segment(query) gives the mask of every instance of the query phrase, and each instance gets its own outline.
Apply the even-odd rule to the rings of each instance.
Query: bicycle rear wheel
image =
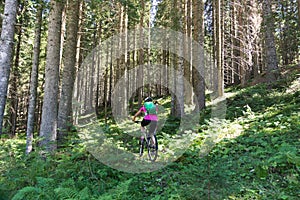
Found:
[[[156,135],[154,135],[155,143],[155,145],[153,145],[151,139],[152,141],[151,137],[148,137],[147,140],[147,146],[149,161],[150,159],[153,163],[157,158],[158,152],[158,145]]]

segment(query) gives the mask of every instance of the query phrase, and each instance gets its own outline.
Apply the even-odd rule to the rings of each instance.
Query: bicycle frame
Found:
[[[149,129],[147,127],[143,127],[145,128],[145,131],[143,133],[141,130],[142,134],[140,142],[140,152],[139,150],[140,158],[143,154],[145,140],[146,142],[146,148],[147,146],[149,161],[150,159],[153,163],[156,160],[157,156],[158,148],[158,144],[155,131],[152,135],[152,133],[149,133]],[[140,121],[135,121],[135,123],[138,123]]]

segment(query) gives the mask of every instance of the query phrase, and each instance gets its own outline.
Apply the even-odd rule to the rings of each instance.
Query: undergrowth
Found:
[[[41,158],[36,151],[27,156],[24,155],[25,145],[24,135],[14,139],[1,138],[0,151],[0,199],[28,200],[33,199],[138,199],[279,199],[295,200],[300,198],[300,111],[300,94],[299,90],[292,93],[285,92],[292,81],[281,81],[270,90],[267,85],[263,84],[241,89],[233,88],[226,90],[235,94],[227,100],[227,109],[226,118],[222,122],[222,127],[219,131],[224,132],[224,136],[214,145],[209,154],[202,156],[200,155],[205,133],[210,127],[210,107],[202,112],[199,136],[185,153],[178,159],[161,170],[149,173],[134,174],[122,172],[108,167],[97,160],[89,153],[75,136],[68,147],[59,150],[53,155],[49,155],[46,160]],[[169,118],[163,130],[166,134],[174,133],[174,124],[177,120]],[[118,131],[114,126],[108,126],[108,130],[114,133]],[[164,138],[159,135],[159,143],[163,143]],[[116,141],[124,138],[115,134]],[[128,141],[135,145],[137,141]]]

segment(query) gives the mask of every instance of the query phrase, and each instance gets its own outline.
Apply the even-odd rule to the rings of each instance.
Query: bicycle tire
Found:
[[[144,143],[145,139],[141,140],[140,141],[140,147],[139,152],[139,156],[142,157],[144,148],[144,145],[145,141]]]
[[[147,146],[148,156],[149,160],[153,162],[157,159],[158,153],[158,145],[156,135],[154,135],[155,141],[155,146],[152,146],[151,143],[151,137],[147,138]]]

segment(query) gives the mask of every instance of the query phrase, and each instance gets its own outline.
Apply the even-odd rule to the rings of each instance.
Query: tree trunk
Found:
[[[163,42],[163,46],[162,59],[163,68],[161,76],[161,82],[162,86],[161,91],[162,95],[166,95],[168,94],[168,90],[167,87],[168,89],[169,78],[169,74],[167,72],[168,67],[167,63],[168,59],[167,51],[168,45],[166,41],[167,41],[167,37],[165,34],[164,38],[165,37]]]
[[[76,69],[76,55],[77,51],[76,51],[78,31],[79,17],[79,0],[73,0],[69,2],[67,13],[67,27],[66,34],[65,49],[63,59],[64,66],[62,76],[62,85],[58,113],[58,142],[61,146],[67,136],[67,132],[70,131],[71,127],[73,123],[72,118],[72,97],[74,88]]]
[[[101,87],[100,83],[101,84],[100,80],[101,78],[100,69],[101,63],[102,61],[100,57],[101,53],[101,49],[100,49],[96,51],[97,62],[96,63],[97,67],[97,71],[96,84],[97,82],[96,90],[95,107],[95,111],[97,116],[99,116],[100,112],[99,114],[100,107],[99,103],[100,97]],[[99,40],[99,44],[101,44],[102,31],[102,27],[101,22],[99,23],[98,34]],[[104,76],[106,76],[105,74]],[[96,44],[96,41],[95,42]],[[105,86],[105,83],[104,84]]]
[[[141,67],[144,63],[144,50],[142,47],[139,51],[138,58],[138,63],[137,78],[137,85],[139,86],[143,85],[143,80],[144,74],[143,67]],[[143,34],[142,30],[144,22],[144,13],[145,7],[144,0],[142,0],[141,3],[141,8],[140,25],[140,33],[138,34],[142,35]],[[140,107],[142,103],[143,92],[143,88],[141,87],[137,89],[138,99],[138,106]],[[142,44],[140,45],[143,46],[143,41],[138,41]],[[142,36],[141,38],[143,38]]]
[[[176,67],[178,64],[178,59],[177,55],[173,54],[171,58],[172,59],[172,63],[175,68],[172,72],[172,70],[169,71],[169,73],[171,77],[170,84],[171,84],[174,91],[171,91],[171,115],[176,117],[176,116],[180,115],[176,112],[178,112],[178,108],[177,110],[178,105],[178,101],[177,97],[175,93],[177,90],[177,74]]]
[[[108,101],[107,97],[108,99],[108,80],[109,66],[106,66],[106,68],[104,76],[104,84],[103,95],[104,93],[103,97],[104,111],[105,123],[107,123],[107,113]],[[106,54],[106,61],[105,63],[109,64],[109,53],[108,53],[110,50],[109,42],[107,42],[106,50],[104,51],[108,52]]]
[[[236,0],[233,0],[232,5],[232,9],[233,31],[232,29],[233,36],[233,40],[232,44],[233,46],[233,54],[232,65],[234,73],[233,77],[235,85],[240,84],[240,80],[239,71],[240,66],[239,64],[240,62],[238,56],[239,58],[239,48],[240,50],[238,36],[239,36],[238,31],[238,16],[237,5]]]
[[[255,1],[252,6],[251,11],[252,14],[253,12],[253,16],[251,18],[252,26],[254,27],[253,34],[253,42],[252,40],[253,46],[253,51],[252,55],[253,59],[253,74],[254,78],[257,78],[259,75],[259,54],[260,52],[259,45],[261,42],[260,36],[261,26],[261,16],[259,8],[258,3],[259,2]]]
[[[246,84],[246,70],[245,53],[245,44],[244,21],[243,17],[244,11],[244,7],[243,3],[245,2],[241,2],[238,6],[238,39],[239,43],[238,47],[239,51],[239,71],[240,83],[243,88]]]
[[[264,0],[263,3],[263,14],[265,30],[264,34],[265,38],[266,57],[267,73],[268,82],[271,83],[275,81],[278,77],[278,65],[276,51],[274,33],[274,24],[271,7],[271,0]]]
[[[145,50],[146,54],[144,57],[145,57],[146,61],[144,61],[145,63],[145,65],[150,66],[151,52],[151,35],[150,37],[151,33],[150,32],[151,32],[150,27],[151,29],[150,24],[150,15],[148,18],[149,22],[148,20],[147,29],[149,32],[150,34],[148,35],[147,42],[147,49]],[[146,88],[145,88],[147,92],[147,96],[151,96],[153,93],[152,89],[151,84],[147,84]],[[148,81],[151,78],[155,79],[155,77],[150,77],[150,69],[151,71],[150,67],[146,67],[145,76]]]
[[[11,137],[14,137],[16,133],[17,119],[18,115],[19,101],[19,92],[18,92],[20,76],[19,69],[20,52],[21,48],[22,36],[22,26],[23,22],[22,9],[24,8],[20,8],[19,19],[19,21],[17,21],[17,24],[20,24],[17,29],[16,31],[17,37],[17,44],[16,44],[14,65],[12,69],[11,78],[10,82],[11,84],[9,88],[9,96],[11,104],[10,107],[10,129],[10,133]],[[18,6],[21,7],[21,6],[22,5]]]
[[[188,39],[189,38],[191,38],[191,0],[184,0],[184,25],[183,29],[184,37],[184,52],[185,58],[189,58],[189,60],[184,60],[184,77],[187,81],[188,83],[192,83],[191,74],[191,67],[192,63],[191,58],[191,44]],[[184,87],[185,104],[191,105],[192,103],[192,95],[193,95],[192,91],[192,87],[188,87],[186,84]]]
[[[195,65],[192,70],[192,77],[194,92],[194,99],[195,105],[200,106],[195,110],[201,110],[205,108],[205,86],[204,67],[205,63],[204,62],[204,15],[203,17],[204,11],[204,5],[202,0],[193,1],[193,8],[194,32],[193,37],[195,41],[199,43],[200,49],[195,49],[193,48],[193,59],[197,58],[197,62],[192,65]],[[197,52],[199,51],[194,52],[196,50],[200,50],[200,52]]]
[[[256,39],[254,45],[253,61],[253,73],[254,79],[258,77],[259,75],[259,47],[257,43],[258,43],[258,39]]]
[[[217,93],[219,97],[220,97],[224,95],[224,72],[222,56],[222,33],[221,12],[221,2],[222,1],[218,0],[216,2],[216,10],[215,14],[216,20],[216,39],[215,37],[216,43],[216,54],[217,72],[218,72],[217,79],[218,80],[217,87]]]
[[[171,94],[171,115],[175,117],[179,117],[184,113],[180,113],[180,105],[179,94],[181,91],[181,89],[179,85],[180,83],[178,82],[180,78],[178,78],[181,74],[177,73],[180,67],[184,67],[180,65],[179,58],[180,52],[177,53],[179,54],[175,54],[171,55],[172,63],[174,67],[173,73],[172,74],[172,69],[169,73],[171,76],[170,80],[172,85],[173,90]],[[176,31],[180,31],[181,27],[180,20],[181,17],[180,12],[182,11],[181,6],[181,1],[179,0],[174,0],[173,3],[173,9],[174,7],[172,14],[173,27],[172,28]],[[180,48],[182,44],[178,44],[178,41],[176,41],[175,46],[179,47],[179,50],[183,50]],[[182,70],[182,74],[183,76],[183,72]],[[184,87],[182,84],[182,88]],[[175,47],[170,47],[173,48]]]
[[[48,32],[46,65],[45,78],[44,101],[42,111],[42,115],[40,131],[40,138],[41,136],[40,146],[45,149],[46,152],[50,152],[56,149],[57,126],[58,102],[58,89],[59,75],[60,53],[61,31],[62,16],[62,12],[64,7],[64,2],[60,1],[50,1],[51,7],[49,17],[49,27]]]
[[[42,114],[42,110],[43,104],[42,97],[37,96],[37,100],[38,98],[37,103],[38,103],[37,114],[36,122],[37,128],[37,132],[41,131],[40,130],[41,122]],[[45,83],[42,83],[42,87],[44,84]]]
[[[130,111],[132,112],[134,109],[134,103],[136,95],[137,90],[136,92],[136,90],[131,94],[130,105]],[[131,84],[129,88],[134,88],[136,89],[136,73],[133,73],[131,78],[130,76],[130,82]],[[132,53],[132,69],[135,69],[137,63],[136,61],[137,55],[137,51],[135,50]],[[134,34],[132,35],[134,35],[132,43],[133,43],[133,48],[134,50],[136,46],[136,39],[137,35],[136,33],[136,29],[134,29]]]
[[[110,44],[111,44],[110,53],[109,72],[110,72],[109,77],[109,85],[108,100],[108,107],[111,107],[112,103],[111,100],[112,96],[113,84],[113,75],[114,77],[113,70],[113,63],[112,58],[114,47],[113,43],[114,43],[113,37],[111,37]]]
[[[4,18],[3,18],[1,35],[0,44],[0,99],[0,136],[2,133],[2,127],[7,95],[8,84],[10,72],[11,62],[13,50],[13,46],[15,27],[17,7],[17,0],[6,0],[5,3],[4,14]]]
[[[125,7],[124,10],[124,14],[123,21],[124,19],[123,26],[124,26],[123,30],[124,34],[123,45],[122,49],[124,49],[124,53],[122,65],[122,77],[124,81],[125,79],[125,85],[122,87],[124,88],[122,96],[124,97],[122,100],[123,105],[122,106],[122,114],[123,116],[127,116],[128,114],[127,106],[128,102],[128,81],[129,83],[128,75],[129,77],[128,70],[128,66],[129,68],[128,61],[130,60],[129,55],[130,55],[128,51],[129,46],[128,29],[128,18],[127,7]]]
[[[298,16],[298,26],[300,30],[300,0],[297,0]]]
[[[96,51],[92,51],[92,61],[91,66],[88,66],[88,71],[86,80],[87,82],[87,91],[86,96],[88,99],[89,100],[84,102],[87,102],[89,110],[95,107],[93,106],[95,102],[94,100],[95,98],[94,93],[95,75],[94,77],[96,65]],[[93,48],[97,47],[96,46],[96,43],[97,25],[94,26],[93,41],[94,44]],[[89,80],[89,84],[88,82]]]
[[[177,73],[175,77],[176,83],[176,100],[177,98],[175,114],[176,117],[180,117],[184,116],[184,106],[185,102],[184,89],[184,58],[181,56],[179,58],[178,55],[182,55],[183,55],[184,51],[184,42],[183,40],[179,40],[179,42],[175,45],[178,45],[177,49],[179,50],[177,57],[178,57],[176,64],[177,66]],[[177,3],[179,20],[178,24],[179,30],[184,31],[183,22],[184,19],[182,15],[183,14],[183,10],[181,6],[181,1],[179,0]]]
[[[42,23],[42,15],[43,7],[41,3],[37,4],[36,22],[35,35],[34,43],[33,62],[31,71],[30,92],[28,111],[27,125],[26,136],[26,148],[25,153],[27,154],[31,152],[32,150],[32,145],[34,129],[35,112],[37,96],[38,76],[38,71],[40,52],[41,29]]]
[[[79,12],[78,31],[77,35],[76,54],[76,62],[75,67],[77,70],[77,72],[80,68],[80,65],[83,59],[81,53],[82,51],[81,46],[81,42],[83,25],[84,11],[83,9],[84,5],[83,1],[80,1],[79,6]],[[76,84],[75,90],[74,93],[75,93],[74,96],[76,97],[76,101],[80,102],[80,86],[79,88],[81,78],[80,77],[80,72],[77,76],[77,79],[74,84]],[[77,105],[73,111],[74,112],[74,116],[73,123],[78,124],[79,108]]]

